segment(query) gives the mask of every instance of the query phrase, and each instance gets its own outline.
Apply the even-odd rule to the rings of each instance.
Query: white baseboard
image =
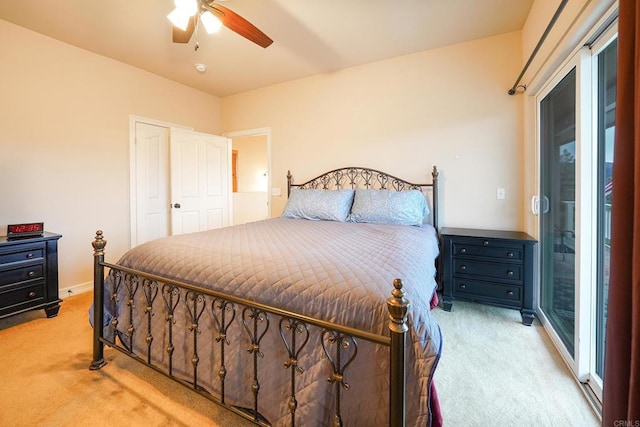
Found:
[[[76,285],[64,288],[59,288],[59,297],[62,299],[78,294],[89,292],[93,291],[93,282],[87,282]]]

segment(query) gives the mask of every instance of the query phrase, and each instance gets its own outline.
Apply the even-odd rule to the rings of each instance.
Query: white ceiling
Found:
[[[194,34],[189,44],[173,44],[171,38],[171,25],[166,16],[173,8],[173,0],[0,0],[0,18],[70,44],[123,62],[218,96],[224,96],[312,75],[330,72],[361,64],[518,30],[523,26],[533,0],[218,0],[223,5],[251,22],[275,41],[265,50],[224,27],[218,34],[208,35],[202,30]],[[196,73],[194,63],[205,63],[209,69],[204,74]],[[200,49],[194,50],[196,40]]]

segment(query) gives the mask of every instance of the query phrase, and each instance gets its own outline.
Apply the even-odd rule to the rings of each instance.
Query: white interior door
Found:
[[[157,238],[166,236],[170,234],[169,215],[170,211],[169,192],[169,128],[140,122],[135,122],[135,146],[136,166],[135,175],[136,197],[135,204],[136,212],[135,219],[136,223],[135,232],[136,244],[140,244]]]
[[[171,129],[170,134],[171,218],[171,226],[172,234],[181,234],[223,227],[229,225],[230,211],[230,187],[231,183],[229,178],[230,150],[230,143],[229,138],[178,129]]]

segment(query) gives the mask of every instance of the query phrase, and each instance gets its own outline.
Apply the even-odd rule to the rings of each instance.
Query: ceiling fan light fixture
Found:
[[[179,28],[184,31],[187,29],[190,20],[192,15],[185,14],[184,12],[177,8],[167,15],[167,17],[171,22],[175,26]]]
[[[222,26],[222,22],[209,11],[205,11],[200,15],[200,19],[205,28],[206,32],[209,34],[215,33],[215,32],[219,31]]]
[[[198,11],[198,4],[197,0],[174,0],[174,4],[176,9],[182,11],[180,12],[188,16],[194,16]]]
[[[174,43],[185,44],[189,42],[201,23],[207,33],[211,33],[223,26],[261,47],[266,48],[272,44],[274,41],[265,34],[254,25],[238,14],[227,8],[213,2],[217,0],[174,0],[176,8],[167,16],[174,25],[172,29],[172,39]],[[196,42],[196,50],[199,48]]]

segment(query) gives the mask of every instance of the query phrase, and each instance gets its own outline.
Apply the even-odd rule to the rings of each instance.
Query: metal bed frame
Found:
[[[318,327],[321,332],[320,342],[332,371],[327,381],[334,388],[335,410],[332,426],[342,426],[341,390],[349,390],[349,385],[345,380],[345,371],[357,355],[359,339],[390,348],[389,426],[405,426],[405,386],[406,378],[405,355],[407,324],[406,314],[410,302],[406,299],[401,278],[394,280],[391,295],[387,300],[389,336],[379,335],[314,318],[245,299],[105,262],[105,249],[107,242],[99,229],[92,243],[94,249],[93,358],[89,369],[97,370],[105,366],[104,346],[111,347],[258,425],[269,426],[269,422],[259,412],[260,383],[259,378],[260,361],[264,356],[260,350],[260,343],[269,328],[271,318],[278,318],[279,332],[289,360],[283,360],[285,369],[290,369],[290,394],[287,398],[292,427],[296,425],[296,376],[304,371],[298,364],[299,353],[310,341],[310,326]],[[373,169],[352,167],[333,170],[302,184],[294,184],[292,176],[288,173],[288,193],[293,188],[368,188],[402,190],[432,188],[432,202],[433,224],[437,229],[438,171],[434,165],[432,174],[433,182],[429,184],[414,184]],[[252,396],[247,399],[247,407],[232,405],[225,401],[225,382],[227,374],[225,363],[225,348],[230,345],[226,332],[238,314],[251,345],[247,350],[253,357],[253,381],[250,387]],[[215,324],[214,334],[221,356],[217,374],[220,382],[221,395],[213,395],[198,384],[198,336],[200,332],[200,318],[205,310],[210,310]],[[189,381],[174,375],[172,364],[175,348],[172,338],[175,321],[174,312],[181,301],[187,312],[187,328],[192,337],[191,360],[193,370]],[[125,333],[133,344],[133,334],[145,334],[146,354],[136,354],[134,348],[118,343],[116,330],[120,315],[116,306],[119,288],[123,290],[128,299],[126,310],[132,320],[134,310],[140,310],[147,318],[146,330],[137,331],[131,319]],[[151,325],[153,313],[162,310],[169,341],[165,349],[169,359],[168,367],[155,365],[150,358],[154,338]],[[104,324],[105,293],[105,269],[110,269],[115,278],[110,299],[114,312],[114,317],[109,326]],[[146,306],[137,308],[133,298],[141,288]],[[112,340],[105,337],[103,332],[106,325],[114,331]]]

